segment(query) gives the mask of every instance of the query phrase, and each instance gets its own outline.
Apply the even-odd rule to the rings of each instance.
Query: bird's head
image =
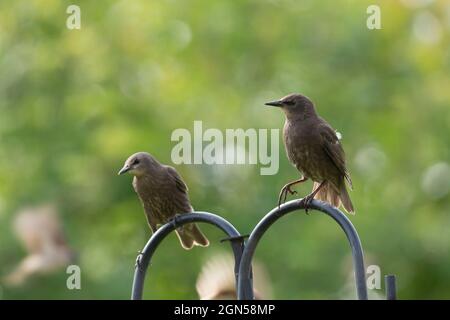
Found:
[[[314,105],[312,101],[307,97],[303,95],[299,94],[291,94],[284,97],[279,100],[274,101],[265,103],[265,105],[269,106],[280,107],[285,112],[286,116],[291,117],[298,115],[302,115],[315,114]]]
[[[149,153],[143,152],[139,152],[130,156],[125,162],[123,168],[118,172],[118,176],[128,172],[135,176],[139,176],[143,175],[147,173],[151,173],[153,169],[159,166],[159,164]]]

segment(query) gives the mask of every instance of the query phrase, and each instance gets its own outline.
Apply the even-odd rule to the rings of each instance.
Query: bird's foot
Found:
[[[176,227],[174,228],[178,228],[179,226],[179,221],[178,221],[180,216],[182,215],[179,214],[175,214],[171,220],[170,220],[173,224]]]
[[[305,197],[301,200],[303,203],[305,211],[306,214],[309,215],[309,207],[311,203],[314,198],[314,194],[311,194]]]
[[[280,193],[279,195],[278,204],[278,208],[280,208],[281,204],[285,202],[287,198],[288,193],[292,195],[295,194],[297,194],[297,191],[291,189],[292,185],[288,185],[290,184],[286,185],[282,188]]]
[[[297,191],[291,189],[292,186],[288,186],[286,189],[291,195],[296,194],[297,194]]]

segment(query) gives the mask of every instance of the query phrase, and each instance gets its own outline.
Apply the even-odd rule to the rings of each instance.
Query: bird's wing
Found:
[[[187,194],[188,190],[188,188],[186,184],[184,182],[181,177],[178,173],[173,167],[167,166],[167,169],[170,176],[174,179],[175,183],[177,189],[183,193]]]
[[[319,131],[322,137],[322,142],[325,152],[339,171],[345,178],[349,184],[352,189],[352,182],[349,174],[346,168],[345,161],[345,153],[335,132],[328,124],[323,124],[319,126]]]
[[[171,179],[173,184],[171,184],[169,189],[172,195],[172,204],[178,213],[184,213],[191,212],[194,210],[190,202],[188,192],[188,188],[179,174],[173,167],[166,166],[168,174]]]
[[[152,214],[152,208],[147,203],[143,203],[145,214],[149,226],[153,233],[156,232],[157,228],[158,228],[158,224],[160,224],[160,222],[156,215],[154,214]]]

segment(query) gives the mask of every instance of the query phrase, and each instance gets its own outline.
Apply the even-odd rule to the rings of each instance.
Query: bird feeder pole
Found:
[[[280,218],[289,213],[298,210],[304,210],[304,205],[302,200],[293,200],[270,211],[256,226],[253,230],[245,246],[240,265],[238,284],[238,299],[243,300],[254,300],[253,290],[248,290],[249,286],[247,285],[251,278],[251,262],[255,252],[258,243],[268,228]],[[363,252],[360,240],[355,228],[347,217],[340,211],[336,208],[322,201],[313,200],[308,207],[308,209],[314,209],[326,214],[335,220],[340,226],[345,233],[350,244],[352,252],[354,271],[355,276],[357,297],[361,300],[367,300],[368,298],[363,257]]]
[[[256,225],[245,244],[242,236],[231,223],[219,216],[208,212],[195,212],[187,214],[179,215],[161,227],[154,233],[138,256],[136,262],[131,299],[136,300],[142,299],[144,282],[147,270],[154,253],[161,242],[172,232],[182,225],[197,222],[204,222],[215,226],[225,232],[228,238],[221,240],[230,242],[234,254],[235,264],[234,268],[236,282],[237,296],[239,300],[254,300],[252,272],[251,263],[259,241],[272,224],[285,215],[297,210],[304,210],[304,203],[300,198],[284,204],[272,210]],[[362,246],[356,230],[346,215],[333,206],[321,201],[314,200],[309,204],[308,209],[313,209],[326,214],[336,221],[344,232],[349,242],[352,253],[356,292],[358,299],[363,300],[368,299]],[[396,279],[394,275],[388,275],[385,280],[386,286],[386,294],[388,301],[397,299],[396,288]]]
[[[235,260],[235,273],[236,283],[237,283],[239,267],[243,250],[242,238],[240,234],[231,223],[219,216],[208,212],[196,212],[177,216],[169,222],[160,227],[151,237],[136,259],[135,271],[134,276],[131,300],[140,300],[142,299],[145,276],[152,257],[157,248],[164,238],[179,227],[185,224],[197,222],[202,222],[214,225],[226,233],[231,244]],[[246,284],[242,284],[243,287],[247,286],[251,287],[251,280]],[[250,287],[245,290],[252,290]],[[251,279],[251,274],[248,278]]]

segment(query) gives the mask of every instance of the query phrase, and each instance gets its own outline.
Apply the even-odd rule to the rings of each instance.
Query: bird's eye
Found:
[[[135,165],[139,164],[139,159],[136,158],[133,162],[133,165]]]
[[[296,103],[294,101],[290,100],[283,102],[287,105],[293,105]]]

